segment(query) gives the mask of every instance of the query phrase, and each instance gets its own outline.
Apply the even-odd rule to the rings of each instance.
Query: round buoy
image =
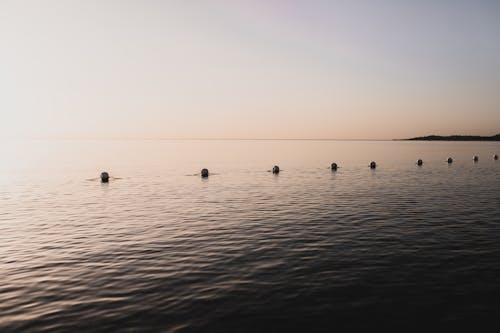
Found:
[[[498,156],[496,153],[493,157],[494,160],[498,160]]]
[[[417,164],[418,166],[422,166],[423,164],[423,160],[422,159],[418,159]]]
[[[375,169],[376,167],[376,162],[372,161],[370,164],[370,168],[372,169]]]
[[[336,163],[332,163],[331,166],[331,170],[336,171],[338,169],[338,165]]]
[[[100,176],[101,180],[101,182],[106,183],[110,182],[109,181],[109,177],[110,179],[108,172],[102,172]]]
[[[279,174],[280,170],[279,166],[275,165],[272,170],[272,173],[275,174]]]
[[[450,156],[447,160],[448,165],[449,164],[453,163],[453,160]]]
[[[201,177],[206,178],[209,176],[209,172],[208,169],[205,168],[201,170]]]
[[[478,156],[473,156],[473,160],[474,162],[478,162]]]

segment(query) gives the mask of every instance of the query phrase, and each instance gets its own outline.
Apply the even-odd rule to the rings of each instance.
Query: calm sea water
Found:
[[[493,153],[500,154],[500,143],[288,141],[25,141],[0,143],[0,331],[94,332],[125,331],[150,332],[244,332],[329,331],[340,328],[396,327],[406,329],[429,325],[447,327],[495,323],[500,312],[500,162],[492,159]],[[118,178],[105,185],[95,179],[104,169]],[[204,166],[213,173],[207,180],[195,175]],[[276,163],[284,170],[277,177],[266,171]],[[330,162],[337,162],[341,168],[334,174],[329,168]],[[373,159],[379,166],[374,172],[367,167]],[[444,162],[449,155],[456,160],[451,166]],[[414,164],[419,157],[425,161],[421,168]],[[473,163],[472,155],[479,155],[479,163]]]

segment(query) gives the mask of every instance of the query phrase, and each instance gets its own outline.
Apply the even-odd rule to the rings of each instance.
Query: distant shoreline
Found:
[[[445,136],[431,135],[427,136],[404,139],[402,140],[411,141],[500,141],[500,134],[492,136],[484,136],[462,135],[457,135]]]

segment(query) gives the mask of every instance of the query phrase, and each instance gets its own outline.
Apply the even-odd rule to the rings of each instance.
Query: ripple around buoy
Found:
[[[422,166],[423,164],[423,160],[422,159],[418,159],[417,164],[418,166]]]
[[[338,165],[336,163],[332,163],[331,166],[331,170],[336,171],[338,169]]]
[[[109,179],[110,177],[108,172],[102,172],[100,176],[101,182],[105,183],[109,182]]]
[[[453,163],[453,160],[450,156],[447,160],[448,165],[449,164]]]
[[[272,169],[272,173],[275,174],[279,174],[280,170],[279,166],[275,165]]]
[[[375,161],[372,161],[370,164],[370,168],[373,169],[377,168],[375,167],[377,166]]]
[[[206,178],[209,176],[209,170],[205,168],[201,170],[201,177]]]

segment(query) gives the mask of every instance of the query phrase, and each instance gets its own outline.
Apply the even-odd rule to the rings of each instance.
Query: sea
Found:
[[[341,141],[280,140],[40,140],[3,140],[0,146],[0,332],[325,332],[353,330],[392,329],[398,330],[467,328],[476,329],[497,323],[500,312],[500,161],[494,161],[493,154],[500,154],[500,142]],[[101,183],[99,176],[105,170],[111,175],[110,183]],[[200,177],[200,169],[209,168],[209,178]],[[279,175],[269,172],[275,164],[281,168]],[[329,167],[334,161],[339,166],[336,172]],[[377,162],[377,169],[368,168],[371,161]]]

